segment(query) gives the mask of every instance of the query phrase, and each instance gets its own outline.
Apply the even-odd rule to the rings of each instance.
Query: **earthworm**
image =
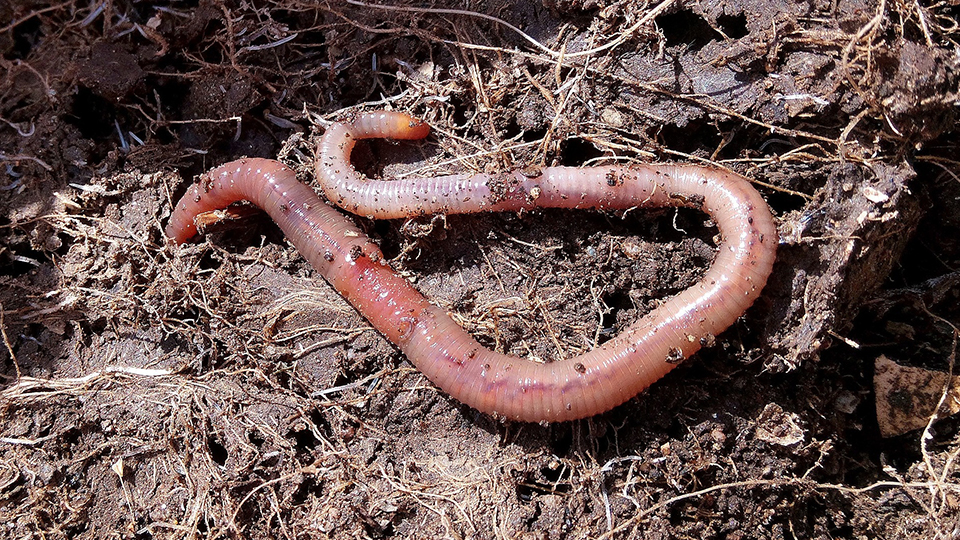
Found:
[[[384,219],[423,214],[518,210],[551,207],[602,210],[661,207],[688,207],[702,210],[716,222],[722,238],[713,265],[694,286],[667,300],[611,340],[578,357],[543,364],[486,349],[387,265],[379,248],[356,225],[320,199],[311,188],[298,182],[293,171],[279,162],[263,159],[243,159],[222,165],[202,175],[175,207],[166,234],[180,244],[196,234],[195,216],[244,199],[262,208],[275,220],[291,242],[324,278],[435,384],[459,401],[494,416],[524,421],[547,422],[578,419],[604,412],[634,397],[735,322],[758,297],[772,269],[778,238],[774,220],[765,202],[746,179],[734,173],[696,165],[640,165],[579,168],[555,167],[495,174],[458,175],[376,182],[358,174],[348,159],[357,138],[421,139],[429,133],[427,124],[399,112],[360,114],[352,123],[334,123],[321,138],[316,165],[317,177],[330,201],[360,215]]]

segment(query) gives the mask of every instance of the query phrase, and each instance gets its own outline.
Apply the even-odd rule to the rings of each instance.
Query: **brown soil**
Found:
[[[960,421],[948,417],[896,438],[880,437],[872,381],[874,360],[882,354],[907,365],[951,371],[960,316],[960,169],[957,125],[959,10],[955,2],[905,2],[749,0],[646,3],[639,0],[391,1],[403,10],[307,0],[25,1],[0,3],[0,330],[0,450],[0,538],[473,538],[954,538],[960,535]],[[420,115],[437,128],[426,144],[375,142],[359,148],[354,160],[366,173],[383,176],[634,160],[711,162],[751,177],[778,216],[782,242],[773,276],[761,300],[730,331],[655,386],[614,411],[582,421],[542,426],[499,422],[441,394],[313,272],[262,213],[217,223],[200,242],[180,248],[166,244],[162,232],[173,201],[206,168],[242,156],[279,157],[309,175],[315,137],[329,119],[386,106]],[[399,270],[482,341],[500,350],[552,361],[587,350],[697,278],[712,259],[715,231],[701,214],[681,212],[610,214],[546,211],[383,222],[362,221]]]

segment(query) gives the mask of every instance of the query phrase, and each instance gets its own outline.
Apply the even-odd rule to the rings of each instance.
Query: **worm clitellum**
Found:
[[[483,412],[521,421],[564,421],[598,414],[631,399],[733,323],[757,299],[772,269],[778,238],[774,220],[765,202],[744,177],[725,171],[694,165],[641,165],[580,168],[548,167],[532,171],[379,181],[361,177],[348,160],[356,138],[420,139],[428,136],[429,126],[401,112],[363,113],[352,122],[332,124],[320,141],[316,175],[330,201],[358,215],[387,219],[434,213],[465,213],[543,208],[566,208],[603,210],[662,207],[688,207],[702,210],[713,218],[722,236],[715,262],[698,283],[661,304],[611,340],[578,357],[550,363],[539,363],[486,349],[384,262],[381,251],[356,225],[321,200],[311,188],[298,182],[293,171],[276,160],[243,159],[222,165],[202,175],[177,204],[165,233],[179,244],[197,234],[194,217],[244,199],[264,209],[278,224],[292,244],[370,323],[399,348],[434,383],[456,399]]]

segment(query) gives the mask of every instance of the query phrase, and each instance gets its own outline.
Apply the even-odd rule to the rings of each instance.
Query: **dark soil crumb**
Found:
[[[945,414],[905,436],[882,438],[874,410],[873,366],[880,355],[903,365],[954,373],[960,314],[960,168],[957,125],[960,35],[957,3],[751,0],[646,3],[637,0],[259,1],[61,2],[0,2],[0,339],[0,537],[21,539],[297,538],[620,539],[957,538],[960,534],[960,421]],[[607,414],[568,424],[532,425],[503,422],[469,409],[438,391],[306,264],[268,219],[248,209],[209,228],[203,240],[176,248],[162,234],[173,203],[205,169],[242,156],[279,157],[310,178],[315,138],[329,121],[384,106],[412,113],[436,127],[424,143],[363,142],[353,157],[365,174],[382,176],[675,160],[710,163],[752,178],[779,218],[779,258],[763,296],[737,324],[651,389]],[[490,348],[543,361],[558,361],[592,349],[701,276],[714,258],[716,229],[701,213],[673,210],[648,213],[559,212],[415,218],[406,223],[359,220],[403,275]]]

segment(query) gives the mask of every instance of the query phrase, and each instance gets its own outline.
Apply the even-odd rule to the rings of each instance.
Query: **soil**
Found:
[[[956,2],[787,1],[483,0],[361,2],[287,0],[29,1],[0,3],[0,331],[0,538],[285,538],[571,538],[960,538],[960,420],[934,415],[923,429],[884,439],[878,427],[873,379],[876,358],[943,372],[954,370],[960,295],[959,8]],[[353,158],[363,172],[380,177],[544,166],[679,160],[714,164],[749,176],[776,212],[781,238],[777,265],[762,297],[733,328],[647,391],[609,413],[550,426],[503,422],[467,408],[437,390],[310,269],[265,215],[247,210],[212,225],[201,240],[179,248],[166,242],[162,231],[174,202],[200,171],[241,156],[278,157],[309,177],[316,137],[330,121],[383,106],[416,114],[436,128],[427,143],[369,142]],[[588,350],[701,276],[714,257],[716,228],[699,212],[550,212],[361,221],[401,273],[484,343],[499,350],[550,362]]]

